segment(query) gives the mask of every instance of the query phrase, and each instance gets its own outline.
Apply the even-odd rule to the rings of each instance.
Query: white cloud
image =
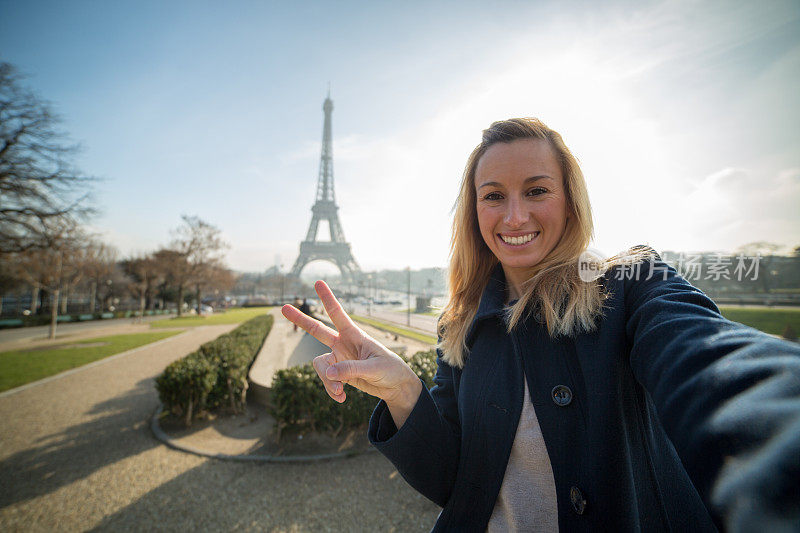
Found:
[[[438,103],[435,113],[403,131],[386,128],[386,135],[371,137],[353,133],[334,139],[334,164],[341,221],[356,258],[364,268],[445,265],[449,246],[451,208],[468,153],[480,139],[480,131],[495,120],[515,116],[538,116],[561,133],[581,162],[595,210],[598,248],[613,253],[637,243],[649,243],[659,249],[731,249],[753,240],[796,241],[799,229],[797,172],[790,168],[777,172],[758,159],[722,160],[740,140],[725,129],[727,107],[714,108],[717,87],[708,68],[725,70],[726,55],[758,41],[785,22],[753,6],[699,5],[693,2],[663,3],[631,13],[599,15],[593,24],[553,23],[541,31],[509,33],[492,41],[492,54],[471,60],[470,68],[441,73],[448,81],[408,96]],[[742,91],[748,109],[774,104],[766,100],[769,88],[786,80],[795,56],[790,54]],[[319,158],[320,142],[306,144],[287,155],[287,159],[311,161]],[[721,168],[697,181],[698,169]],[[684,116],[695,123],[675,121],[671,115]],[[795,162],[779,157],[782,167]]]
[[[680,248],[697,250],[706,249],[733,250],[746,243],[758,241],[766,241],[789,246],[795,245],[800,238],[800,219],[797,208],[800,204],[800,168],[788,168],[773,174],[766,174],[746,169],[726,168],[706,176],[686,198],[681,218],[677,220],[676,230],[685,232],[688,237],[687,244]],[[672,247],[677,249],[676,242]]]
[[[513,30],[474,22],[481,38],[492,45],[446,68],[432,69],[425,85],[408,85],[399,109],[422,110],[412,119],[399,117],[405,128],[394,125],[385,95],[378,90],[355,109],[338,108],[338,113],[350,113],[351,123],[373,125],[380,119],[379,135],[353,130],[338,133],[334,114],[334,161],[336,194],[344,231],[362,268],[445,266],[450,236],[450,211],[467,156],[480,139],[480,132],[492,121],[513,116],[538,116],[562,134],[582,164],[595,210],[598,248],[610,254],[636,243],[650,243],[658,249],[730,249],[753,240],[797,241],[800,235],[797,109],[789,95],[797,84],[800,47],[764,59],[763,71],[746,84],[725,84],[737,72],[741,50],[749,52],[790,20],[752,3],[662,2],[637,10],[627,5],[578,14],[558,8],[550,19],[537,12],[538,23]],[[244,156],[234,152],[186,153],[188,140],[165,152],[164,162],[176,167],[202,158],[201,170],[212,177],[195,191],[196,174],[178,167],[158,182],[160,188],[179,175],[193,176],[184,185],[165,192],[155,210],[164,213],[187,200],[227,232],[233,245],[228,263],[240,270],[261,270],[273,264],[276,253],[289,269],[310,221],[321,143],[315,136],[301,137],[288,149],[248,142],[241,134]],[[162,243],[149,226],[130,220],[116,221],[117,232],[106,233],[121,249],[150,248]],[[457,33],[442,32],[441,39],[450,51],[476,37],[469,27]],[[408,76],[419,75],[418,63],[439,64],[440,52],[429,51],[430,56],[406,58]],[[399,75],[393,65],[383,75],[393,83]],[[787,147],[770,149],[781,138]],[[174,215],[165,225],[179,223]],[[520,19],[530,11],[520,7]]]

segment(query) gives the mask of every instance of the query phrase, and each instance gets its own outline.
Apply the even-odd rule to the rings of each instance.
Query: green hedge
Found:
[[[308,429],[320,431],[332,431],[337,433],[343,429],[357,427],[366,423],[376,404],[376,399],[357,389],[346,384],[344,388],[347,398],[343,405],[333,401],[326,392],[311,363],[277,371],[273,380],[270,396],[270,414],[275,418],[278,435],[284,428]],[[436,354],[434,350],[417,352],[408,362],[414,371],[429,387],[433,386],[433,380],[436,370]]]
[[[222,407],[229,407],[234,411],[239,411],[245,406],[245,395],[247,387],[247,373],[272,326],[274,319],[273,315],[263,315],[254,318],[243,324],[231,332],[201,346],[199,350],[170,364],[156,380],[156,385],[161,401],[169,411],[177,415],[182,415],[187,426],[191,425],[192,420],[200,413]]]

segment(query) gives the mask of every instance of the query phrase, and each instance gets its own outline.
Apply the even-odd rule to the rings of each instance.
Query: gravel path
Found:
[[[439,509],[407,486],[388,461],[376,453],[319,464],[297,465],[245,464],[206,459],[172,450],[153,439],[147,423],[158,402],[152,380],[169,363],[235,326],[203,326],[103,364],[0,398],[0,415],[3,421],[0,436],[0,531],[98,530],[102,531],[157,530],[350,531],[428,531],[435,521]]]

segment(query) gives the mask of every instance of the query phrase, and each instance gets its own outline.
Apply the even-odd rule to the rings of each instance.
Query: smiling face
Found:
[[[486,244],[502,265],[513,296],[519,297],[519,288],[525,279],[528,270],[542,261],[556,246],[564,233],[567,220],[567,201],[562,172],[553,150],[547,141],[536,139],[520,139],[507,143],[497,143],[489,147],[480,159],[475,170],[474,184],[477,196],[477,216],[481,234]]]

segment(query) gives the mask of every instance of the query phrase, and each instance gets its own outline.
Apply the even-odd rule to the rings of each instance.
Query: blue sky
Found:
[[[451,208],[466,157],[490,121],[511,116],[537,116],[559,131],[582,163],[596,216],[596,247],[608,253],[645,241],[660,250],[731,250],[751,241],[769,241],[792,247],[800,244],[800,6],[797,2],[611,2],[598,9],[595,2],[403,2],[49,2],[0,0],[0,60],[12,62],[28,76],[28,85],[53,104],[73,138],[85,147],[77,161],[84,172],[103,178],[96,193],[102,213],[91,226],[125,254],[152,250],[168,241],[182,214],[195,214],[220,227],[231,244],[227,262],[238,270],[261,270],[279,262],[289,269],[308,227],[317,177],[324,99],[329,82],[335,107],[333,120],[336,191],[344,231],[364,269],[446,266]]]

